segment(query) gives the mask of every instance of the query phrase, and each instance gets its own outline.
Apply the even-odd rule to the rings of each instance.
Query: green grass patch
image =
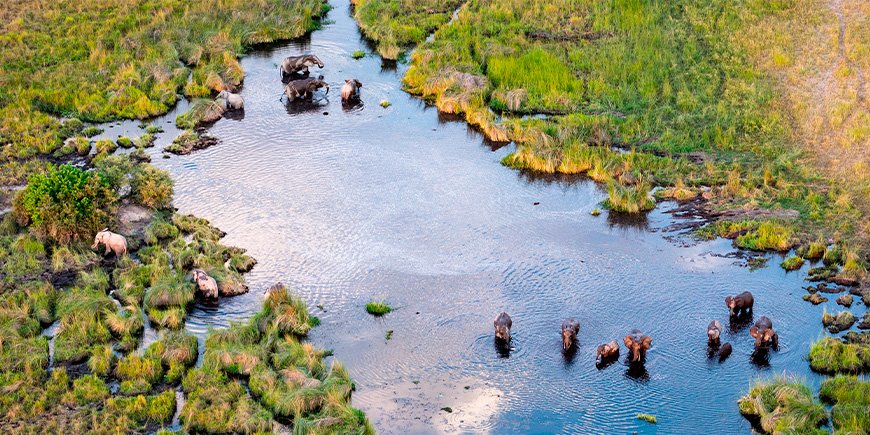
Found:
[[[787,271],[791,271],[799,269],[802,267],[805,261],[801,256],[794,255],[781,262],[780,266]]]
[[[833,378],[825,379],[822,383],[819,394],[820,400],[832,405],[831,415],[835,433],[851,434],[856,433],[870,433],[870,382],[853,376],[839,375]]]
[[[382,316],[389,313],[393,311],[393,308],[384,301],[371,301],[365,305],[366,312],[374,316]]]
[[[852,343],[845,343],[833,337],[826,337],[811,344],[809,355],[810,365],[814,370],[825,373],[860,373],[870,370],[870,346]]]
[[[778,377],[768,382],[758,382],[750,389],[749,393],[738,400],[738,404],[741,414],[758,422],[762,429],[768,433],[828,433],[819,428],[829,420],[824,407],[813,398],[812,390],[799,382],[782,377]]]
[[[644,414],[640,413],[642,414],[637,414],[636,418],[653,424],[657,424],[657,420],[656,416],[648,414]]]

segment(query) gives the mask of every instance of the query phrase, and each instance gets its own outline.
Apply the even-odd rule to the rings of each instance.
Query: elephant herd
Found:
[[[326,89],[327,95],[330,88],[322,75],[316,78],[310,78],[309,67],[317,66],[322,69],[325,65],[316,55],[306,54],[306,55],[286,57],[279,66],[279,71],[283,87],[283,96],[290,102],[312,98],[315,92],[322,88]],[[232,93],[224,89],[215,97],[215,101],[224,111],[231,110],[244,110],[244,101],[241,95]],[[355,79],[346,79],[341,89],[341,97],[343,102],[350,102],[359,99],[360,89],[363,86],[361,82]]]
[[[286,57],[279,67],[280,78],[284,87],[284,94],[289,102],[311,98],[318,89],[325,88],[327,95],[330,88],[322,75],[315,78],[309,78],[309,67],[317,66],[322,69],[325,65],[316,55],[306,54],[306,55]],[[343,103],[358,99],[362,83],[355,79],[346,79],[341,89],[341,96]]]
[[[126,239],[123,235],[112,232],[105,228],[96,234],[93,245],[90,248],[95,249],[102,243],[105,248],[104,255],[108,255],[110,252],[115,254],[117,259],[127,254],[127,243]],[[218,298],[218,286],[216,280],[201,269],[195,269],[191,271],[191,277],[197,286],[197,291],[204,299],[215,300]]]
[[[755,341],[755,355],[762,355],[770,349],[778,350],[778,336],[769,317],[761,316],[749,330],[749,334]],[[747,322],[751,320],[754,299],[751,293],[747,291],[735,296],[727,296],[725,300],[729,313],[729,317],[732,323]],[[651,348],[652,338],[636,328],[623,338],[623,342],[628,351],[630,364],[643,364],[647,350]],[[719,361],[725,361],[734,349],[730,343],[720,344],[720,338],[723,328],[722,323],[714,319],[707,327],[708,348],[710,355],[718,355]],[[496,345],[502,348],[506,348],[511,339],[512,318],[505,312],[501,312],[494,321],[495,337]],[[562,348],[564,352],[572,352],[576,347],[580,324],[574,317],[563,321],[561,328]],[[601,366],[613,361],[619,357],[620,347],[615,339],[607,343],[601,344],[596,348],[596,365]]]

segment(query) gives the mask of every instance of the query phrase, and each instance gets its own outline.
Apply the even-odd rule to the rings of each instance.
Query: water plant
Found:
[[[649,186],[643,183],[640,183],[634,186],[622,186],[612,182],[608,186],[608,198],[602,203],[602,207],[613,211],[627,213],[638,213],[650,210],[655,207],[655,202],[649,193]]]
[[[352,56],[353,59],[360,59],[364,57],[365,57],[365,52],[359,49],[355,49],[351,56]]]
[[[790,257],[785,260],[780,264],[783,269],[790,271],[796,270],[803,266],[805,259],[797,255],[795,255]]]
[[[382,316],[389,313],[393,311],[393,308],[384,301],[371,301],[366,304],[365,308],[368,313],[374,316]]]
[[[656,416],[653,415],[640,413],[641,414],[637,414],[636,418],[653,424],[657,424],[657,420]]]
[[[825,373],[859,373],[870,370],[870,346],[856,343],[845,343],[838,339],[831,337],[826,337],[813,343],[810,348],[809,357],[810,365],[814,370]]]

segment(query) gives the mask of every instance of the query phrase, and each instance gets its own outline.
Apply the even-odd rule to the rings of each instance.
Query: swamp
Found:
[[[265,0],[192,3],[180,0],[12,0],[0,12],[0,392],[0,430],[4,433],[292,433],[297,434],[448,433],[869,433],[870,421],[870,112],[865,75],[870,74],[870,4],[856,0],[735,1],[539,0]]]

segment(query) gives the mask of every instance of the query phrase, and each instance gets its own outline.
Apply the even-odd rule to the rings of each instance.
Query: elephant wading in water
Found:
[[[747,291],[735,296],[727,296],[725,299],[726,305],[729,309],[730,315],[732,317],[737,317],[752,313],[754,303],[754,299],[751,293]]]
[[[608,343],[602,344],[597,347],[596,352],[596,364],[604,364],[615,359],[619,357],[619,346],[616,340],[613,340]]]
[[[200,269],[194,269],[191,274],[197,285],[198,291],[205,297],[211,299],[218,299],[218,286],[214,278],[210,277],[206,272]]]
[[[707,330],[708,342],[711,346],[719,344],[720,338],[721,333],[723,328],[721,323],[717,320],[713,320],[708,326]]]
[[[569,318],[564,321],[561,327],[561,331],[563,350],[566,351],[570,350],[574,346],[576,341],[576,337],[579,331],[580,327],[579,322],[573,318]]]
[[[104,255],[107,255],[110,251],[115,253],[116,257],[120,257],[127,253],[127,243],[125,237],[119,234],[111,232],[106,227],[105,229],[97,233],[95,237],[94,242],[91,248],[94,249],[101,243],[105,245],[105,251]]]
[[[778,335],[772,327],[772,322],[767,316],[761,316],[750,329],[749,333],[755,340],[755,351],[764,350],[772,347],[776,351],[778,347]]]
[[[510,330],[512,326],[512,321],[510,317],[506,312],[501,312],[498,316],[494,321],[495,336],[496,340],[505,343],[510,341],[511,337]]]
[[[322,69],[324,65],[317,56],[308,54],[309,55],[293,56],[287,57],[284,59],[279,67],[282,81],[288,76],[296,76],[307,77],[309,72],[308,68],[316,65],[317,66]]]
[[[348,102],[352,99],[359,99],[359,88],[363,87],[362,83],[355,79],[346,79],[341,88],[341,95],[342,101]]]
[[[630,362],[635,363],[644,362],[646,351],[651,347],[652,338],[643,334],[639,329],[633,329],[630,334],[624,337],[624,345],[628,348],[630,356]]]
[[[303,99],[310,98],[316,90],[325,87],[327,95],[329,91],[329,86],[323,79],[323,75],[316,79],[309,78],[290,82],[284,86],[284,93],[287,97],[289,102],[292,102],[298,99]]]

